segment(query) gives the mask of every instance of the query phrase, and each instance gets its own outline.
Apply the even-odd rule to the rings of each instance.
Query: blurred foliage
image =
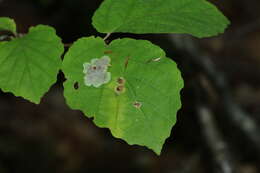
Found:
[[[159,158],[141,147],[129,146],[121,140],[114,139],[106,129],[100,129],[94,126],[92,122],[77,111],[72,111],[65,105],[62,93],[61,81],[65,78],[60,74],[59,81],[44,98],[40,106],[36,106],[6,93],[0,93],[0,172],[20,172],[66,172],[70,173],[93,172],[147,172],[151,173],[188,172],[194,173],[199,172],[212,172],[211,158],[201,134],[201,128],[195,114],[194,102],[195,94],[193,90],[194,77],[192,73],[182,70],[186,88],[182,91],[183,109],[178,113],[178,120],[172,132],[172,136],[167,141]],[[260,38],[260,0],[254,0],[247,1],[241,0],[230,0],[222,1],[210,0],[215,4],[228,16],[232,24],[225,34],[217,37],[197,41],[204,49],[205,53],[211,55],[213,61],[224,75],[232,89],[232,94],[237,102],[258,122],[260,122],[259,116],[260,112],[260,52],[259,48]],[[91,25],[91,16],[102,0],[51,0],[0,0],[0,16],[8,16],[13,18],[18,22],[18,32],[26,32],[29,26],[42,23],[54,26],[65,43],[70,43],[83,36],[98,35]],[[248,141],[241,136],[239,130],[235,129],[220,118],[223,111],[216,101],[214,107],[220,129],[224,132],[225,136],[237,161],[237,173],[254,173],[259,172],[259,156]],[[172,57],[179,62],[181,69],[192,69],[189,65],[189,59],[180,59],[167,41],[166,35],[142,35],[138,38],[147,38],[167,50],[168,57]],[[115,34],[110,38],[118,38],[126,35]]]

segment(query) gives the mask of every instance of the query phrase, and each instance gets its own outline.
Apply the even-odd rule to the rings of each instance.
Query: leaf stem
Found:
[[[109,36],[113,33],[107,33],[107,34],[103,39],[104,41],[109,38]]]

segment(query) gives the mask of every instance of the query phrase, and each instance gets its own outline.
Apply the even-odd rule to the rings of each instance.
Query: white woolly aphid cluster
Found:
[[[110,66],[110,61],[111,61],[109,56],[104,56],[98,59],[96,58],[92,59],[90,63],[84,63],[83,66],[84,68],[83,73],[85,74],[84,78],[84,82],[86,86],[91,86],[98,87],[109,82],[111,79],[111,73],[106,71],[108,70],[108,66]]]

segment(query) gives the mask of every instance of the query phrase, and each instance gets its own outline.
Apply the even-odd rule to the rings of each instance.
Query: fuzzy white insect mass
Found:
[[[109,56],[104,56],[98,59],[96,58],[92,59],[90,63],[87,63],[87,62],[83,64],[83,73],[85,74],[84,78],[84,82],[86,86],[91,86],[98,87],[109,82],[111,79],[111,73],[109,72],[107,72],[111,60]]]

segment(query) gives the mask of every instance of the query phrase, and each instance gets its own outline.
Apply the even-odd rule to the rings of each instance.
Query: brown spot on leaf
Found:
[[[127,58],[126,56],[125,64],[125,68],[127,68],[130,57],[129,55]]]
[[[124,88],[124,86],[117,86],[116,89],[118,92],[122,92]]]
[[[92,66],[92,69],[95,70],[97,69],[97,66]]]
[[[117,94],[121,94],[125,91],[125,87],[122,85],[117,86],[115,87],[115,91]]]
[[[142,103],[137,101],[136,100],[133,104],[134,107],[138,109],[140,109],[142,105]]]
[[[112,50],[108,50],[104,51],[104,54],[109,54],[113,53]]]
[[[119,77],[117,80],[117,83],[120,85],[124,85],[125,83],[125,79],[123,77]]]

